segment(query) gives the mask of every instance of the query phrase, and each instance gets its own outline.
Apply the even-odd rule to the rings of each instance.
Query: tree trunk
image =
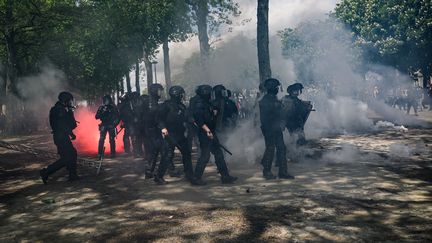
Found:
[[[119,102],[120,99],[119,99],[121,95],[121,92],[120,83],[117,82],[116,85],[116,101],[118,106]]]
[[[125,92],[124,85],[124,81],[122,80],[124,79],[120,80],[119,84],[120,82],[120,92],[122,96]]]
[[[7,56],[7,63],[5,72],[6,76],[4,88],[5,96],[8,96],[11,92],[15,91],[15,83],[17,76],[17,65],[16,52],[17,54],[15,43],[15,31],[13,27],[13,17],[14,19],[13,12],[13,0],[7,0],[7,4],[5,24],[6,24],[5,32],[5,36]]]
[[[423,84],[422,84],[425,89],[430,83],[431,77],[431,69],[432,67],[430,66],[431,64],[427,65],[424,65],[423,69],[422,67],[423,80]]]
[[[140,78],[139,61],[137,60],[135,64],[135,81],[136,91],[140,93],[141,94],[140,82]]]
[[[164,65],[164,71],[166,87],[166,88],[167,93],[172,85],[171,76],[170,62],[169,49],[168,43],[169,45],[168,39],[166,39],[163,44]]]
[[[210,49],[208,33],[207,22],[209,11],[207,3],[207,0],[202,0],[195,3],[194,7],[197,17],[198,36],[200,45],[200,61],[202,68],[203,80],[209,80],[209,65]]]
[[[258,0],[257,15],[257,42],[258,58],[259,72],[260,82],[264,82],[267,79],[271,77],[271,70],[269,52],[269,37],[268,20],[269,0]]]
[[[125,74],[126,78],[127,92],[130,93],[132,92],[131,82],[130,77],[130,73],[128,73],[130,72],[126,73],[126,76]]]
[[[152,63],[150,59],[150,57],[144,49],[143,58],[146,70],[147,86],[147,90],[149,90],[150,85],[153,84],[153,78]]]

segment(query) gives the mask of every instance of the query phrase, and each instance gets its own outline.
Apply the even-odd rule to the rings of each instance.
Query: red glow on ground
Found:
[[[99,138],[99,130],[98,125],[101,121],[95,119],[95,112],[85,107],[81,107],[83,108],[78,108],[75,112],[75,119],[79,122],[77,127],[74,131],[77,138],[74,142],[79,154],[97,155],[97,150]],[[117,135],[116,142],[116,152],[120,153],[124,152],[122,137],[123,139],[123,130]],[[105,140],[105,154],[110,154],[109,137],[108,133]],[[120,130],[119,126],[117,130]]]

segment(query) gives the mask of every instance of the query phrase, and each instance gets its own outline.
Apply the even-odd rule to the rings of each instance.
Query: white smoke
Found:
[[[58,94],[67,88],[65,74],[51,65],[42,66],[40,73],[33,75],[19,78],[17,85],[18,94],[21,98],[22,105],[25,112],[24,119],[33,124],[43,126],[47,124],[48,115],[50,107],[56,102]]]

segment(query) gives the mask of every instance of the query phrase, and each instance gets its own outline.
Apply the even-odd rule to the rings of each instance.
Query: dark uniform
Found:
[[[144,136],[143,114],[144,101],[143,97],[137,92],[133,92],[129,95],[130,111],[131,113],[130,132],[132,138],[132,142],[133,152],[134,157],[139,157],[144,156],[143,146],[144,140],[143,142]]]
[[[125,96],[121,98],[121,102],[118,106],[120,118],[121,122],[122,120],[122,125],[121,125],[124,130],[123,140],[124,148],[125,153],[130,153],[131,151],[131,146],[132,136],[131,132],[133,119],[133,116],[131,104],[127,93]]]
[[[46,184],[49,176],[60,169],[66,167],[69,173],[69,179],[70,181],[78,179],[77,172],[77,152],[71,141],[76,138],[72,131],[77,127],[77,124],[73,112],[73,96],[68,92],[61,92],[58,97],[59,101],[51,109],[49,115],[49,120],[53,135],[54,144],[57,146],[57,151],[61,158],[40,171],[40,175],[44,184]]]
[[[166,182],[163,178],[168,168],[173,162],[175,146],[179,149],[181,153],[184,170],[187,179],[192,182],[193,180],[193,170],[191,158],[191,150],[189,149],[188,142],[186,135],[186,124],[188,121],[186,113],[186,107],[182,102],[185,92],[183,88],[179,86],[172,86],[169,91],[170,99],[166,101],[161,105],[157,116],[158,126],[164,138],[163,143],[162,155],[157,174],[155,177],[155,182],[159,184],[163,184]]]
[[[229,99],[228,94],[228,90],[222,85],[216,85],[213,90],[215,97],[212,101],[212,105],[216,108],[217,112],[216,121],[216,127],[219,134],[227,132],[228,128],[233,128],[235,125],[238,113],[238,110],[235,103]]]
[[[284,96],[282,99],[283,110],[286,127],[291,135],[297,135],[297,144],[302,145],[306,143],[304,131],[304,126],[307,120],[312,109],[311,103],[307,101],[303,101],[298,98],[298,95],[302,93],[303,85],[299,83],[295,83],[287,88],[288,95]]]
[[[216,111],[210,102],[212,87],[208,85],[202,85],[198,87],[197,92],[199,97],[195,102],[193,113],[193,116],[198,129],[198,137],[201,151],[199,159],[196,166],[194,175],[195,179],[194,184],[199,185],[204,185],[205,183],[202,178],[205,168],[210,158],[210,152],[214,155],[218,171],[221,175],[221,179],[222,183],[233,183],[237,178],[229,175],[228,169],[220,145],[216,132]]]
[[[232,92],[229,90],[227,90],[227,94],[228,96],[226,102],[226,112],[223,120],[228,128],[234,128],[237,126],[237,122],[239,114],[239,110],[235,101],[233,100],[232,99]]]
[[[98,152],[99,158],[103,157],[106,134],[109,133],[109,137],[110,149],[111,157],[115,157],[116,153],[116,146],[115,142],[116,132],[116,127],[119,123],[120,119],[119,118],[119,113],[117,108],[108,94],[103,97],[103,105],[99,107],[99,108],[95,116],[96,119],[100,119],[102,121],[99,125],[100,137],[98,147]]]
[[[276,162],[279,167],[279,178],[286,179],[294,178],[287,173],[286,149],[283,138],[283,129],[282,104],[277,98],[277,94],[279,89],[280,83],[277,79],[267,79],[264,84],[267,92],[259,102],[261,126],[261,128],[265,141],[265,151],[262,159],[263,171],[263,176],[267,179],[275,179],[275,177],[271,171],[275,151],[276,149]]]
[[[195,120],[193,114],[193,112],[196,106],[198,100],[200,99],[198,94],[196,94],[196,95],[189,99],[189,106],[187,109],[187,116],[188,120],[187,125],[187,132],[188,130],[187,136],[189,149],[192,151],[194,140],[196,138],[198,131],[198,129],[195,124]],[[197,88],[196,92],[198,90]]]
[[[163,139],[156,119],[160,105],[159,102],[164,89],[162,85],[158,84],[152,84],[149,88],[149,96],[144,100],[143,109],[143,122],[145,130],[145,138],[146,152],[146,158],[149,165],[146,171],[146,177],[149,178],[153,177],[155,170],[157,162],[158,157],[162,150],[163,143]]]
[[[419,103],[418,100],[419,100],[420,92],[414,87],[409,87],[407,91],[407,113],[408,115],[412,107],[416,116],[417,115],[418,115],[417,111],[417,107]]]

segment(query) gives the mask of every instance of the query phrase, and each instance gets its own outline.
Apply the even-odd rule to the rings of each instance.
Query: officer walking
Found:
[[[161,152],[163,143],[162,133],[158,127],[158,123],[156,117],[160,106],[159,101],[164,91],[163,85],[157,83],[155,84],[151,84],[149,88],[149,96],[144,100],[143,109],[143,122],[145,129],[145,143],[147,151],[146,152],[146,157],[150,167],[146,169],[146,178],[153,178],[157,162],[158,156]]]
[[[217,110],[212,105],[210,101],[212,91],[212,87],[208,85],[200,85],[197,89],[197,93],[198,97],[194,104],[193,117],[198,130],[198,137],[201,151],[199,159],[196,166],[194,175],[195,177],[194,185],[204,185],[206,184],[202,179],[205,168],[210,158],[210,152],[214,155],[216,164],[218,171],[221,175],[221,182],[225,184],[232,183],[237,180],[237,178],[229,175],[228,170],[216,131],[216,122]]]
[[[49,120],[52,131],[54,143],[56,145],[58,154],[60,155],[60,159],[39,171],[41,178],[44,184],[46,184],[49,176],[65,166],[69,173],[69,181],[73,181],[78,179],[77,170],[77,152],[71,141],[77,139],[73,132],[73,130],[78,126],[73,113],[74,108],[73,103],[74,99],[71,93],[67,92],[61,92],[58,97],[58,101],[51,109],[49,113]]]
[[[115,138],[117,134],[116,128],[120,121],[119,117],[119,113],[117,108],[115,104],[114,104],[110,95],[105,95],[102,100],[104,104],[100,106],[94,118],[101,120],[101,122],[99,125],[100,137],[98,147],[98,153],[99,159],[102,159],[104,155],[104,146],[106,135],[109,132],[110,153],[112,158],[116,156],[116,149]]]
[[[259,102],[261,128],[265,141],[265,151],[262,159],[263,171],[263,175],[265,179],[270,180],[276,178],[271,171],[275,151],[276,149],[276,162],[279,168],[279,172],[278,177],[281,179],[293,179],[294,177],[288,174],[287,170],[286,149],[283,138],[283,130],[284,123],[282,115],[282,103],[278,100],[277,95],[279,90],[280,82],[276,79],[272,78],[265,80],[264,85],[266,93]]]
[[[282,103],[286,127],[291,135],[297,135],[297,145],[302,145],[306,144],[306,141],[304,131],[304,126],[310,113],[312,110],[312,104],[308,101],[303,101],[297,97],[301,94],[304,87],[301,83],[296,83],[287,87],[288,94],[282,98]]]
[[[143,147],[143,119],[143,114],[142,116],[144,106],[143,101],[143,97],[139,93],[135,91],[136,92],[131,92],[128,96],[130,112],[131,116],[130,129],[130,134],[132,138],[133,156],[138,157],[144,156]]]
[[[131,105],[129,98],[129,94],[127,92],[127,94],[120,98],[120,102],[118,106],[119,113],[120,117],[121,122],[122,120],[122,125],[121,125],[124,130],[123,141],[124,146],[124,150],[126,154],[130,154],[131,152],[131,146],[132,136],[131,131],[132,127],[133,117]]]
[[[161,105],[157,115],[158,126],[161,132],[163,139],[163,146],[161,160],[159,165],[157,174],[154,179],[157,184],[165,184],[165,180],[163,178],[168,168],[173,162],[175,146],[179,149],[181,153],[184,170],[187,180],[193,183],[193,170],[191,158],[191,151],[188,145],[188,140],[185,134],[186,130],[187,117],[186,114],[186,107],[183,103],[183,100],[185,93],[184,89],[180,86],[172,86],[169,90],[170,99],[166,101]]]
[[[233,128],[237,117],[238,111],[236,105],[229,99],[228,94],[228,90],[222,85],[217,85],[213,87],[214,97],[216,97],[212,100],[212,104],[217,110],[216,123],[216,127],[219,134],[226,132],[228,128]]]

